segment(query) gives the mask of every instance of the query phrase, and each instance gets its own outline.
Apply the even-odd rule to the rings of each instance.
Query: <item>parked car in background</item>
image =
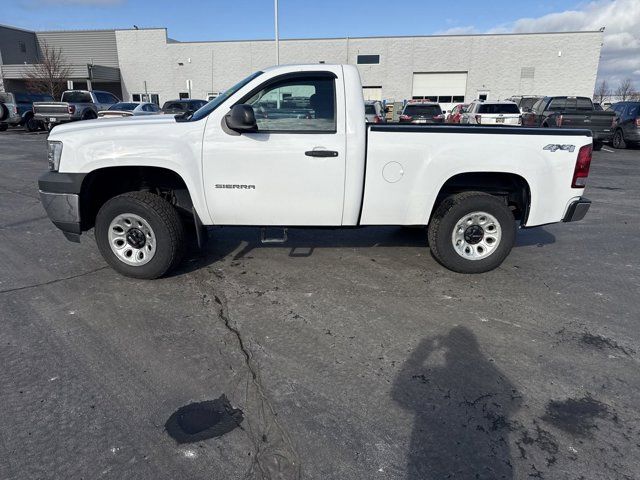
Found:
[[[36,131],[42,128],[43,124],[34,118],[32,107],[34,102],[47,101],[53,101],[53,96],[46,94],[22,92],[0,92],[0,105],[4,105],[4,107],[0,106],[0,131],[5,131],[10,126],[24,126],[26,130],[31,132]]]
[[[536,102],[531,111],[523,114],[523,125],[534,127],[551,127],[571,129],[590,129],[593,136],[593,150],[600,150],[604,142],[608,142],[612,140],[616,114],[612,110],[600,111],[595,109],[591,99],[587,97],[563,96],[557,96],[551,97],[547,96]]]
[[[69,90],[62,93],[61,102],[37,102],[33,104],[33,109],[35,118],[43,122],[48,130],[58,124],[78,120],[83,120],[96,119],[99,111],[106,110],[112,105],[121,101],[116,96],[108,92],[95,90],[91,91],[83,90]]]
[[[458,104],[452,109],[446,117],[445,122],[446,123],[459,124],[463,115],[464,111],[468,108],[469,104]]]
[[[161,113],[160,109],[156,104],[148,102],[120,102],[113,105],[106,110],[100,111],[98,113],[98,118],[120,117],[137,116],[152,115]]]
[[[366,122],[371,123],[386,123],[386,117],[384,109],[380,101],[365,101],[365,118]]]
[[[471,103],[463,114],[460,123],[464,124],[481,125],[495,125],[516,126],[521,125],[521,117],[519,108],[513,101],[488,101],[476,100]]]
[[[611,105],[610,110],[616,114],[615,120],[614,131],[612,139],[612,144],[614,148],[625,148],[630,144],[640,144],[640,101],[623,101]]]
[[[411,101],[405,105],[399,117],[399,123],[430,124],[444,123],[444,115],[439,104],[434,102],[415,102]]]
[[[193,113],[199,109],[203,106],[209,102],[204,100],[194,99],[177,99],[165,102],[162,108],[162,112],[166,114],[189,114]]]
[[[513,96],[504,100],[514,102],[518,107],[521,113],[530,112],[534,104],[543,97],[540,95],[520,95],[518,96]]]

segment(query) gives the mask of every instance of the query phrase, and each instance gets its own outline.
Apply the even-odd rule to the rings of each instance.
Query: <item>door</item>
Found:
[[[295,72],[268,80],[237,102],[252,105],[259,130],[255,133],[244,133],[240,135],[225,128],[218,122],[209,122],[205,135],[203,151],[203,169],[207,201],[211,215],[216,224],[239,225],[341,225],[342,219],[345,173],[345,130],[344,107],[344,91],[342,82],[337,82],[334,74],[329,72]]]

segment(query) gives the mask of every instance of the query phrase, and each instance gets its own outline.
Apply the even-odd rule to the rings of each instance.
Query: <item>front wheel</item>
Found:
[[[146,192],[130,192],[112,198],[101,207],[96,218],[95,229],[96,242],[103,257],[115,270],[126,276],[143,279],[152,279],[160,277],[176,266],[181,258],[184,245],[184,228],[177,211],[170,203],[157,195]]]
[[[500,198],[481,192],[465,192],[447,197],[438,207],[431,220],[428,230],[429,247],[436,260],[450,270],[461,273],[483,273],[497,268],[509,254],[515,242],[516,232],[515,220],[511,211]]]
[[[32,116],[29,116],[25,122],[25,129],[29,132],[35,132],[39,130],[40,126],[39,122]]]

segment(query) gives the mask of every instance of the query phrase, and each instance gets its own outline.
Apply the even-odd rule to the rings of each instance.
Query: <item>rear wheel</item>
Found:
[[[40,126],[39,122],[31,115],[26,120],[24,126],[25,124],[25,129],[29,132],[34,132],[39,130]]]
[[[8,129],[8,124],[4,123],[0,123],[0,131],[4,132],[5,131]]]
[[[436,260],[448,269],[461,273],[480,273],[492,270],[499,266],[509,254],[515,242],[516,230],[515,220],[511,211],[500,198],[481,192],[465,192],[448,197],[439,205],[430,222],[428,231],[429,245]]]
[[[96,218],[95,231],[96,242],[102,255],[110,266],[123,275],[136,278],[151,279],[160,277],[176,266],[181,258],[184,245],[184,228],[177,211],[170,203],[157,195],[146,192],[130,192],[112,198],[102,206]]]
[[[91,110],[89,110],[85,112],[82,117],[82,120],[89,120],[96,119],[97,117],[97,115]]]
[[[612,142],[612,146],[617,149],[622,149],[626,148],[626,142],[622,130],[618,129],[614,134],[614,136]]]

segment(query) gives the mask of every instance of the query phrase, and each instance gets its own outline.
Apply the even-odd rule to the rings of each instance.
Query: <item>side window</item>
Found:
[[[567,101],[566,97],[557,97],[552,99],[547,108],[547,110],[553,111],[554,110],[565,110],[566,106],[566,101]]]
[[[150,105],[146,104],[142,106],[142,110],[146,112],[152,112],[153,110]]]
[[[244,103],[251,105],[254,110],[259,131],[270,132],[289,132],[293,131],[308,132],[336,132],[335,83],[334,78],[320,77],[307,77],[305,78],[287,79],[270,85],[255,94]]]
[[[631,119],[638,117],[640,112],[640,105],[636,104],[637,105],[629,105],[626,110],[625,116],[628,118],[633,118]]]
[[[538,114],[542,112],[543,105],[544,101],[544,98],[542,98],[539,100],[533,105],[532,110],[534,112]]]

